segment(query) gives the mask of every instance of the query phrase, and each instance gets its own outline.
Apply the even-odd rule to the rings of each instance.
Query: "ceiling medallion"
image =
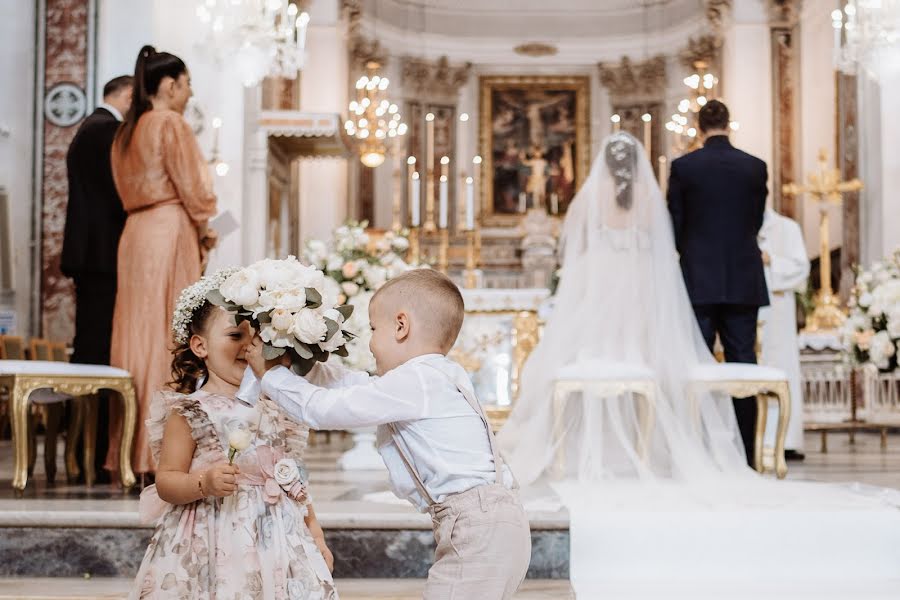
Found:
[[[554,46],[548,44],[536,42],[531,42],[514,47],[514,52],[520,55],[531,57],[553,56],[558,53],[558,49]]]

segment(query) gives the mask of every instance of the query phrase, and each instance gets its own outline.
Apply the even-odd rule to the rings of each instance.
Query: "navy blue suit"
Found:
[[[718,333],[728,362],[756,363],[756,333],[758,308],[770,304],[757,236],[763,222],[767,193],[767,170],[765,162],[732,146],[727,136],[710,137],[703,147],[672,162],[668,191],[668,203],[685,283],[706,342],[711,350]],[[756,399],[735,399],[735,410],[747,454],[748,462],[752,464],[756,410]]]

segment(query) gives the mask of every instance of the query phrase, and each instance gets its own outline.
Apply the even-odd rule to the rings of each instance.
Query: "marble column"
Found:
[[[797,205],[801,200],[794,196],[785,196],[781,194],[782,186],[798,180],[797,160],[799,147],[798,140],[799,70],[799,48],[800,42],[796,19],[793,14],[779,11],[774,15],[771,30],[771,40],[773,120],[773,161],[770,174],[770,193],[775,209],[785,216],[796,219],[799,212]]]
[[[39,50],[37,63],[39,104],[42,108],[37,130],[36,157],[40,181],[38,187],[41,209],[39,333],[44,337],[69,342],[74,335],[74,296],[71,281],[62,274],[59,268],[68,195],[66,164],[66,152],[80,122],[92,107],[94,14],[94,0],[44,0],[38,3]]]
[[[857,76],[838,73],[836,78],[837,88],[837,158],[842,180],[848,180],[859,177],[859,161]],[[842,301],[846,302],[855,278],[853,267],[859,263],[861,255],[860,232],[860,192],[845,194],[842,206],[842,248],[840,264],[840,296]]]

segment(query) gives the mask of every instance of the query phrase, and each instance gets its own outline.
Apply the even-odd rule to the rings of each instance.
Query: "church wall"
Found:
[[[836,165],[836,82],[833,61],[833,31],[830,15],[833,5],[823,2],[806,2],[803,7],[800,23],[800,59],[801,63],[800,120],[800,156],[797,178],[805,182],[808,174],[819,169],[818,154],[820,149],[827,150],[830,169]],[[811,258],[819,255],[819,211],[809,199],[805,197],[798,201],[798,211],[808,253]],[[833,206],[830,210],[830,245],[833,250],[842,244],[841,208]]]
[[[34,154],[34,102],[35,36],[36,2],[5,2],[0,4],[0,73],[3,73],[4,85],[0,87],[0,176],[0,182],[7,190],[10,206],[10,230],[12,235],[14,288],[18,335],[28,335],[31,326],[29,310],[32,287],[32,249],[34,214],[33,158]]]
[[[307,37],[308,56],[306,66],[301,76],[301,109],[305,111],[338,113],[345,114],[348,101],[348,57],[346,41],[337,0],[316,0],[311,7],[311,23]],[[299,237],[301,242],[313,238],[326,240],[330,238],[331,230],[348,218],[348,161],[357,159],[351,157],[346,159],[337,158],[302,160],[299,169]]]

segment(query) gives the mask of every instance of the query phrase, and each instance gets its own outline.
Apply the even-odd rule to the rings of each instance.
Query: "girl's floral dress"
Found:
[[[233,459],[240,469],[237,493],[224,498],[209,498],[185,505],[170,505],[161,500],[152,485],[141,494],[141,518],[155,520],[156,528],[138,573],[130,598],[150,599],[293,600],[338,600],[333,580],[304,520],[307,515],[306,475],[301,460],[307,442],[308,428],[290,419],[265,397],[253,408],[236,399],[210,394],[201,390],[189,395],[163,393],[154,400],[148,425],[152,453],[158,462],[165,420],[175,411],[189,423],[196,446],[190,471],[201,471],[219,462],[228,462],[229,436],[238,429],[250,433],[251,443]]]

